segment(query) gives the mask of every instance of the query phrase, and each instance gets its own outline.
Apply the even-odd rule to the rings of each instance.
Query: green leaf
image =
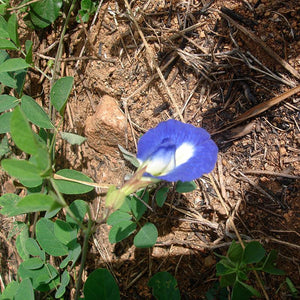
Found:
[[[18,94],[21,98],[22,95],[25,82],[26,79],[27,69],[19,70],[14,72],[14,77],[16,80],[16,90]]]
[[[6,51],[4,50],[0,50],[0,64],[4,62],[6,60],[10,58],[10,57]],[[1,17],[0,15],[0,24],[1,22],[1,18],[3,19],[2,15]],[[9,38],[9,36],[6,37]]]
[[[0,4],[0,13],[1,15],[5,15],[6,14],[6,10],[8,5],[8,3],[2,3],[4,4]]]
[[[236,268],[231,266],[229,263],[230,262],[226,259],[222,259],[221,261],[216,264],[216,275],[219,276],[227,275],[231,274],[236,273]]]
[[[237,243],[233,240],[228,250],[228,257],[231,261],[235,263],[239,263],[242,259],[243,255],[243,249],[241,245]]]
[[[14,109],[14,110],[12,114],[10,125],[11,134],[14,141],[19,148],[23,151],[30,154],[34,154],[37,152],[38,146],[37,141],[30,126],[24,113],[20,108],[19,106]]]
[[[209,289],[205,295],[206,298],[204,299],[209,300],[228,300],[228,294],[227,288],[221,288],[219,282],[215,282],[211,288]]]
[[[93,300],[97,299],[106,300],[116,300],[120,299],[119,289],[113,277],[109,271],[105,269],[95,269],[89,276],[85,283],[84,288],[84,300]]]
[[[261,261],[265,255],[265,251],[263,247],[260,243],[256,241],[252,241],[252,242],[246,244],[246,246],[244,250],[243,262],[247,264],[256,263]]]
[[[55,182],[57,185],[60,192],[66,194],[82,194],[87,193],[94,189],[94,187],[75,182],[68,181],[64,180],[60,180],[56,179]],[[93,182],[89,177],[75,170],[65,169],[59,170],[56,174],[64,177],[81,181],[89,182]]]
[[[152,293],[155,298],[159,300],[177,300],[181,299],[179,290],[177,286],[177,282],[176,280],[170,273],[166,272],[160,272],[155,274],[155,275],[151,277],[148,283],[148,286],[152,288]]]
[[[18,99],[12,96],[5,94],[1,95],[0,96],[0,112],[2,112],[9,109],[13,108],[18,105],[19,101]]]
[[[17,17],[15,13],[11,15],[7,23],[7,30],[9,34],[10,38],[14,43],[17,47],[20,47],[20,44],[18,34],[18,26]]]
[[[266,272],[270,274],[279,275],[284,275],[285,273],[284,271],[277,268],[275,266],[277,258],[277,251],[275,250],[271,250],[266,259],[263,265],[262,270],[262,271]]]
[[[29,65],[24,59],[20,58],[12,58],[8,59],[1,64],[0,65],[0,72],[10,72],[25,69],[30,67],[30,63]]]
[[[69,207],[70,209],[78,220],[82,223],[87,212],[87,204],[85,201],[81,200],[75,200],[75,201],[71,203]],[[66,221],[72,226],[78,228],[78,224],[67,214],[66,217]]]
[[[26,249],[25,245],[26,241],[29,237],[27,225],[20,233],[17,237],[16,242],[16,246],[18,253],[23,260],[25,260],[29,258],[29,254]]]
[[[45,260],[45,252],[41,250],[41,249],[38,244],[36,240],[32,238],[28,238],[25,242],[25,247],[28,253],[33,256],[39,256],[44,262]]]
[[[90,12],[90,11],[93,7],[93,4],[91,0],[82,0],[81,3],[81,8],[82,10],[86,10]]]
[[[140,164],[135,155],[128,151],[120,145],[118,145],[119,148],[125,160],[129,161],[131,164],[137,168],[138,168]]]
[[[61,115],[63,115],[65,106],[72,88],[74,79],[73,77],[63,77],[59,79],[58,79],[53,86],[50,92],[50,99],[52,104]]]
[[[30,158],[30,162],[32,163],[38,168],[40,176],[45,178],[46,177],[50,176],[51,173],[52,175],[52,170],[50,156],[47,148],[41,141],[40,147],[37,148],[37,152],[32,156]]]
[[[43,265],[43,267],[39,269],[27,269],[24,267],[24,263],[25,262],[21,263],[18,269],[18,274],[21,278],[23,280],[27,278],[31,279],[33,288],[37,290],[45,292],[50,290],[53,289],[58,286],[59,282],[58,272],[57,271],[52,265],[48,264]]]
[[[135,195],[129,197],[130,199],[130,205],[131,211],[134,216],[136,221],[139,221],[147,209],[147,208]],[[144,190],[137,192],[137,196],[140,197],[143,195],[143,196],[142,200],[147,203],[148,203],[149,197],[149,192]]]
[[[12,112],[7,112],[0,115],[0,134],[6,133],[10,131],[10,125],[12,114]]]
[[[51,209],[55,203],[57,203],[51,196],[43,194],[30,194],[21,199],[17,204],[17,208],[23,209],[23,213],[37,212],[40,211],[47,211]]]
[[[154,224],[150,223],[146,223],[140,230],[136,235],[134,238],[134,245],[138,248],[148,248],[153,246],[156,242],[158,236],[158,232],[157,229]]]
[[[54,233],[56,237],[61,243],[65,245],[69,248],[72,244],[76,243],[77,239],[77,232],[76,228],[70,227],[72,226],[68,223],[58,219],[55,221],[54,228]]]
[[[7,136],[6,135],[1,139],[0,144],[0,159],[7,154],[10,153],[10,149]]]
[[[33,287],[30,279],[29,278],[25,278],[27,279],[22,280],[20,284],[16,294],[14,300],[25,300],[23,299],[30,300],[35,300]]]
[[[260,293],[255,289],[251,286],[240,281],[236,281],[233,287],[232,294],[232,300],[237,300],[241,299],[246,300],[250,298],[253,295],[257,297],[260,297]]]
[[[0,21],[1,25],[0,23],[0,38],[3,39],[8,39],[10,38],[8,33],[7,30],[7,24],[5,24],[5,27],[5,28],[2,27],[2,23],[1,22],[3,21]],[[2,19],[0,20],[4,20],[5,23],[7,22],[3,19],[2,15],[1,17]]]
[[[19,283],[15,281],[11,281],[6,287],[2,294],[0,299],[3,300],[7,300],[14,299],[15,296],[18,290],[19,284]]]
[[[18,49],[15,45],[15,44],[11,42],[12,41],[6,39],[0,38],[0,49],[12,50],[16,50]]]
[[[35,100],[29,96],[24,95],[21,99],[21,106],[22,110],[26,116],[31,122],[40,127],[48,129],[53,129],[54,127],[47,114],[46,113],[39,104],[37,104]]]
[[[196,183],[194,181],[186,182],[178,181],[176,185],[176,192],[181,193],[185,193],[195,191],[193,190],[197,189],[197,187]]]
[[[65,140],[72,145],[76,145],[74,144],[80,145],[87,140],[86,139],[86,138],[79,135],[67,132],[60,132],[61,137]]]
[[[109,239],[110,243],[115,243],[119,242],[124,239],[131,235],[135,230],[137,225],[134,222],[130,221],[122,221],[115,225],[110,229],[109,235]]]
[[[56,236],[54,232],[54,223],[51,221],[47,219],[42,218],[37,222],[36,227],[36,237],[38,242],[44,251],[49,254],[53,256],[60,256],[67,255],[68,253],[68,248],[62,243],[59,240]]]
[[[168,195],[169,189],[168,187],[164,187],[160,188],[156,193],[155,196],[156,202],[159,207],[162,207],[166,200]]]
[[[60,9],[62,6],[62,1],[60,0],[42,0],[37,2],[30,5],[30,8],[29,15],[34,26],[41,29],[46,27],[52,24],[56,19],[59,15]]]
[[[23,214],[23,209],[17,207],[17,203],[22,199],[18,195],[14,194],[7,193],[0,197],[0,206],[2,206],[0,213],[3,215],[10,216],[14,216],[18,215]]]
[[[40,269],[44,264],[44,263],[39,257],[35,257],[33,258],[29,258],[23,262],[23,267],[26,269],[32,270],[36,269]]]
[[[65,270],[62,275],[61,278],[61,284],[57,290],[55,294],[55,298],[57,299],[62,297],[64,294],[66,290],[67,285],[69,284],[70,278],[69,274],[67,270]]]
[[[298,291],[293,283],[289,277],[285,277],[287,278],[285,280],[287,284],[289,289],[294,297],[296,297],[298,295]]]
[[[232,273],[230,274],[223,275],[220,280],[220,286],[223,287],[233,286],[236,281],[236,272],[232,271]]]
[[[17,87],[17,83],[15,79],[8,73],[6,72],[2,72],[4,73],[0,73],[0,83],[1,83],[5,86],[16,89]],[[1,49],[0,51],[2,51]]]
[[[1,14],[0,17],[0,37],[5,38],[9,38],[8,30],[7,27],[7,23],[3,16]]]
[[[35,165],[28,161],[23,160],[11,159],[4,159],[1,164],[2,168],[10,174],[10,176],[18,178],[25,186],[30,187],[34,187],[38,186],[42,184],[42,178],[40,177],[38,168]]]
[[[81,253],[81,248],[80,244],[76,243],[74,243],[70,249],[69,247],[69,252],[67,257],[61,262],[60,267],[61,268],[65,268],[69,262],[72,262],[71,269],[73,268],[75,264]]]
[[[14,223],[13,221],[13,226],[11,230],[9,231],[8,235],[8,239],[10,239],[16,235],[17,235],[23,230],[25,229],[23,228],[27,228],[27,225],[22,222],[16,221]]]
[[[28,64],[32,64],[33,62],[32,50],[33,42],[30,40],[26,40],[25,45],[26,55],[25,60]]]
[[[118,224],[124,221],[130,221],[132,217],[129,213],[118,210],[110,214],[110,215],[107,220],[107,224],[113,226]]]

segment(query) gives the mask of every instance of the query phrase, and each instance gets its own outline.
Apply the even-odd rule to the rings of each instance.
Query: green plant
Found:
[[[80,6],[81,6],[78,12],[76,19],[79,24],[81,21],[81,19],[84,23],[88,22],[92,14],[93,15],[96,11],[96,1],[88,0],[81,0],[80,2]]]
[[[170,273],[166,272],[158,272],[150,278],[149,283],[148,281],[148,286],[152,288],[152,293],[155,298],[159,300],[168,300],[170,299],[175,300],[179,300],[181,299],[179,290],[177,286],[177,282],[176,280]]]
[[[45,28],[49,26],[58,18],[61,13],[61,9],[63,4],[63,0],[49,0],[31,1],[23,1],[18,7],[14,7],[13,10],[24,13],[26,13],[24,20],[28,27],[34,29],[41,29]],[[1,1],[0,8],[0,14],[5,18],[8,13],[8,9],[10,8],[9,1]]]
[[[268,254],[259,242],[253,241],[245,244],[245,248],[240,244],[233,241],[229,248],[226,256],[215,254],[222,259],[216,264],[217,276],[221,276],[220,281],[220,286],[225,287],[229,286],[232,287],[231,299],[235,300],[242,299],[248,299],[253,295],[259,297],[260,293],[250,285],[246,283],[249,279],[249,273],[254,270],[276,275],[284,275],[284,271],[276,268],[275,263],[277,258],[277,254],[275,250],[273,250]]]
[[[121,241],[137,231],[133,241],[135,246],[138,248],[145,248],[152,247],[156,242],[158,235],[157,229],[155,225],[142,219],[147,210],[147,205],[149,201],[149,193],[147,189],[143,189],[132,195],[127,196],[122,206],[117,210],[111,214],[107,220],[107,224],[112,226],[109,235],[109,241],[112,243],[116,243]],[[196,187],[194,182],[182,182],[180,181],[176,183],[175,190],[180,193],[192,192]],[[159,207],[162,207],[167,197],[170,187],[162,187],[156,192],[155,197],[156,202]]]

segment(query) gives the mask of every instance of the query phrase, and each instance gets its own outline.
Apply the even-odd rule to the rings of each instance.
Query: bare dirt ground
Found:
[[[213,253],[225,254],[228,246],[236,235],[227,221],[231,215],[243,239],[259,240],[267,250],[275,249],[279,252],[278,267],[286,271],[286,275],[299,287],[300,239],[299,143],[300,135],[299,121],[300,41],[300,5],[297,0],[283,1],[272,0],[224,1],[135,1],[131,2],[131,17],[123,2],[104,1],[99,7],[96,17],[87,24],[77,24],[74,19],[67,30],[60,76],[75,76],[75,85],[68,106],[64,130],[88,136],[88,142],[79,147],[70,147],[62,141],[58,148],[58,168],[70,168],[82,171],[96,182],[121,185],[133,169],[123,159],[113,143],[106,148],[94,146],[92,137],[86,133],[86,119],[93,114],[105,95],[113,97],[129,125],[121,138],[115,133],[120,131],[116,124],[99,135],[98,139],[109,140],[109,136],[117,136],[118,142],[132,152],[136,153],[136,142],[141,134],[164,120],[175,118],[208,129],[220,150],[217,166],[210,176],[197,180],[198,189],[183,196],[171,192],[164,208],[155,208],[146,217],[158,226],[159,238],[153,249],[142,250],[134,248],[131,237],[116,245],[109,244],[107,236],[110,226],[104,225],[97,227],[90,245],[86,275],[98,267],[107,267],[114,275],[120,288],[122,299],[152,299],[147,283],[150,277],[158,271],[168,271],[175,276],[183,299],[204,299],[209,288],[218,280],[215,275],[216,257]],[[47,61],[55,56],[60,32],[59,24],[41,32],[32,32],[36,64],[47,73]],[[269,299],[290,299],[289,290],[284,286],[279,289],[286,277],[261,274]],[[48,82],[31,72],[26,92],[45,103],[49,94]],[[95,215],[101,213],[104,198],[99,190],[84,198],[93,206]],[[10,265],[18,261],[3,245],[1,257],[11,256]],[[2,174],[3,190],[8,189],[12,182]],[[7,266],[8,261],[2,259],[2,268],[13,273],[16,268]],[[167,85],[157,76],[156,65],[161,69]],[[9,224],[3,219],[2,228],[8,230]],[[106,114],[113,120],[115,115],[107,109]],[[141,36],[141,32],[146,41],[146,48]],[[258,288],[255,279],[251,283]]]

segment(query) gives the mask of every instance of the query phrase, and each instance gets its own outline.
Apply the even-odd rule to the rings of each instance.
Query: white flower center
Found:
[[[195,149],[193,145],[188,143],[184,143],[176,149],[175,156],[175,161],[176,167],[177,167],[185,163],[194,155]]]
[[[177,167],[185,163],[194,155],[195,149],[193,145],[189,143],[184,143],[179,147],[175,151],[175,145],[165,143],[167,144],[163,145],[151,155],[147,161],[143,162],[139,161],[141,165],[147,165],[146,172],[154,176],[163,176],[167,174]]]

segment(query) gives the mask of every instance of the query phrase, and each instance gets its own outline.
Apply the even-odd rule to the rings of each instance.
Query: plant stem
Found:
[[[86,229],[86,228],[76,217],[73,212],[72,212],[67,204],[59,191],[57,186],[53,178],[50,178],[50,181],[52,185],[53,189],[54,189],[59,201],[58,202],[61,206],[65,208],[67,213],[76,223],[84,232]]]
[[[53,70],[53,74],[51,82],[51,88],[55,82],[58,78],[59,77],[60,63],[60,59],[62,55],[63,43],[66,30],[67,26],[69,22],[70,17],[75,5],[76,0],[73,0],[71,4],[61,33],[57,51],[55,58]],[[49,109],[49,115],[52,120],[52,106],[50,102]]]
[[[84,235],[84,240],[82,252],[80,267],[80,269],[78,273],[78,278],[76,284],[76,288],[75,295],[74,299],[76,300],[79,299],[79,295],[82,283],[82,274],[84,269],[87,253],[88,249],[89,239],[91,235],[92,229],[92,218],[89,206],[87,207],[89,209],[87,210],[89,219],[88,220],[88,226],[86,230],[84,230],[85,236]]]

